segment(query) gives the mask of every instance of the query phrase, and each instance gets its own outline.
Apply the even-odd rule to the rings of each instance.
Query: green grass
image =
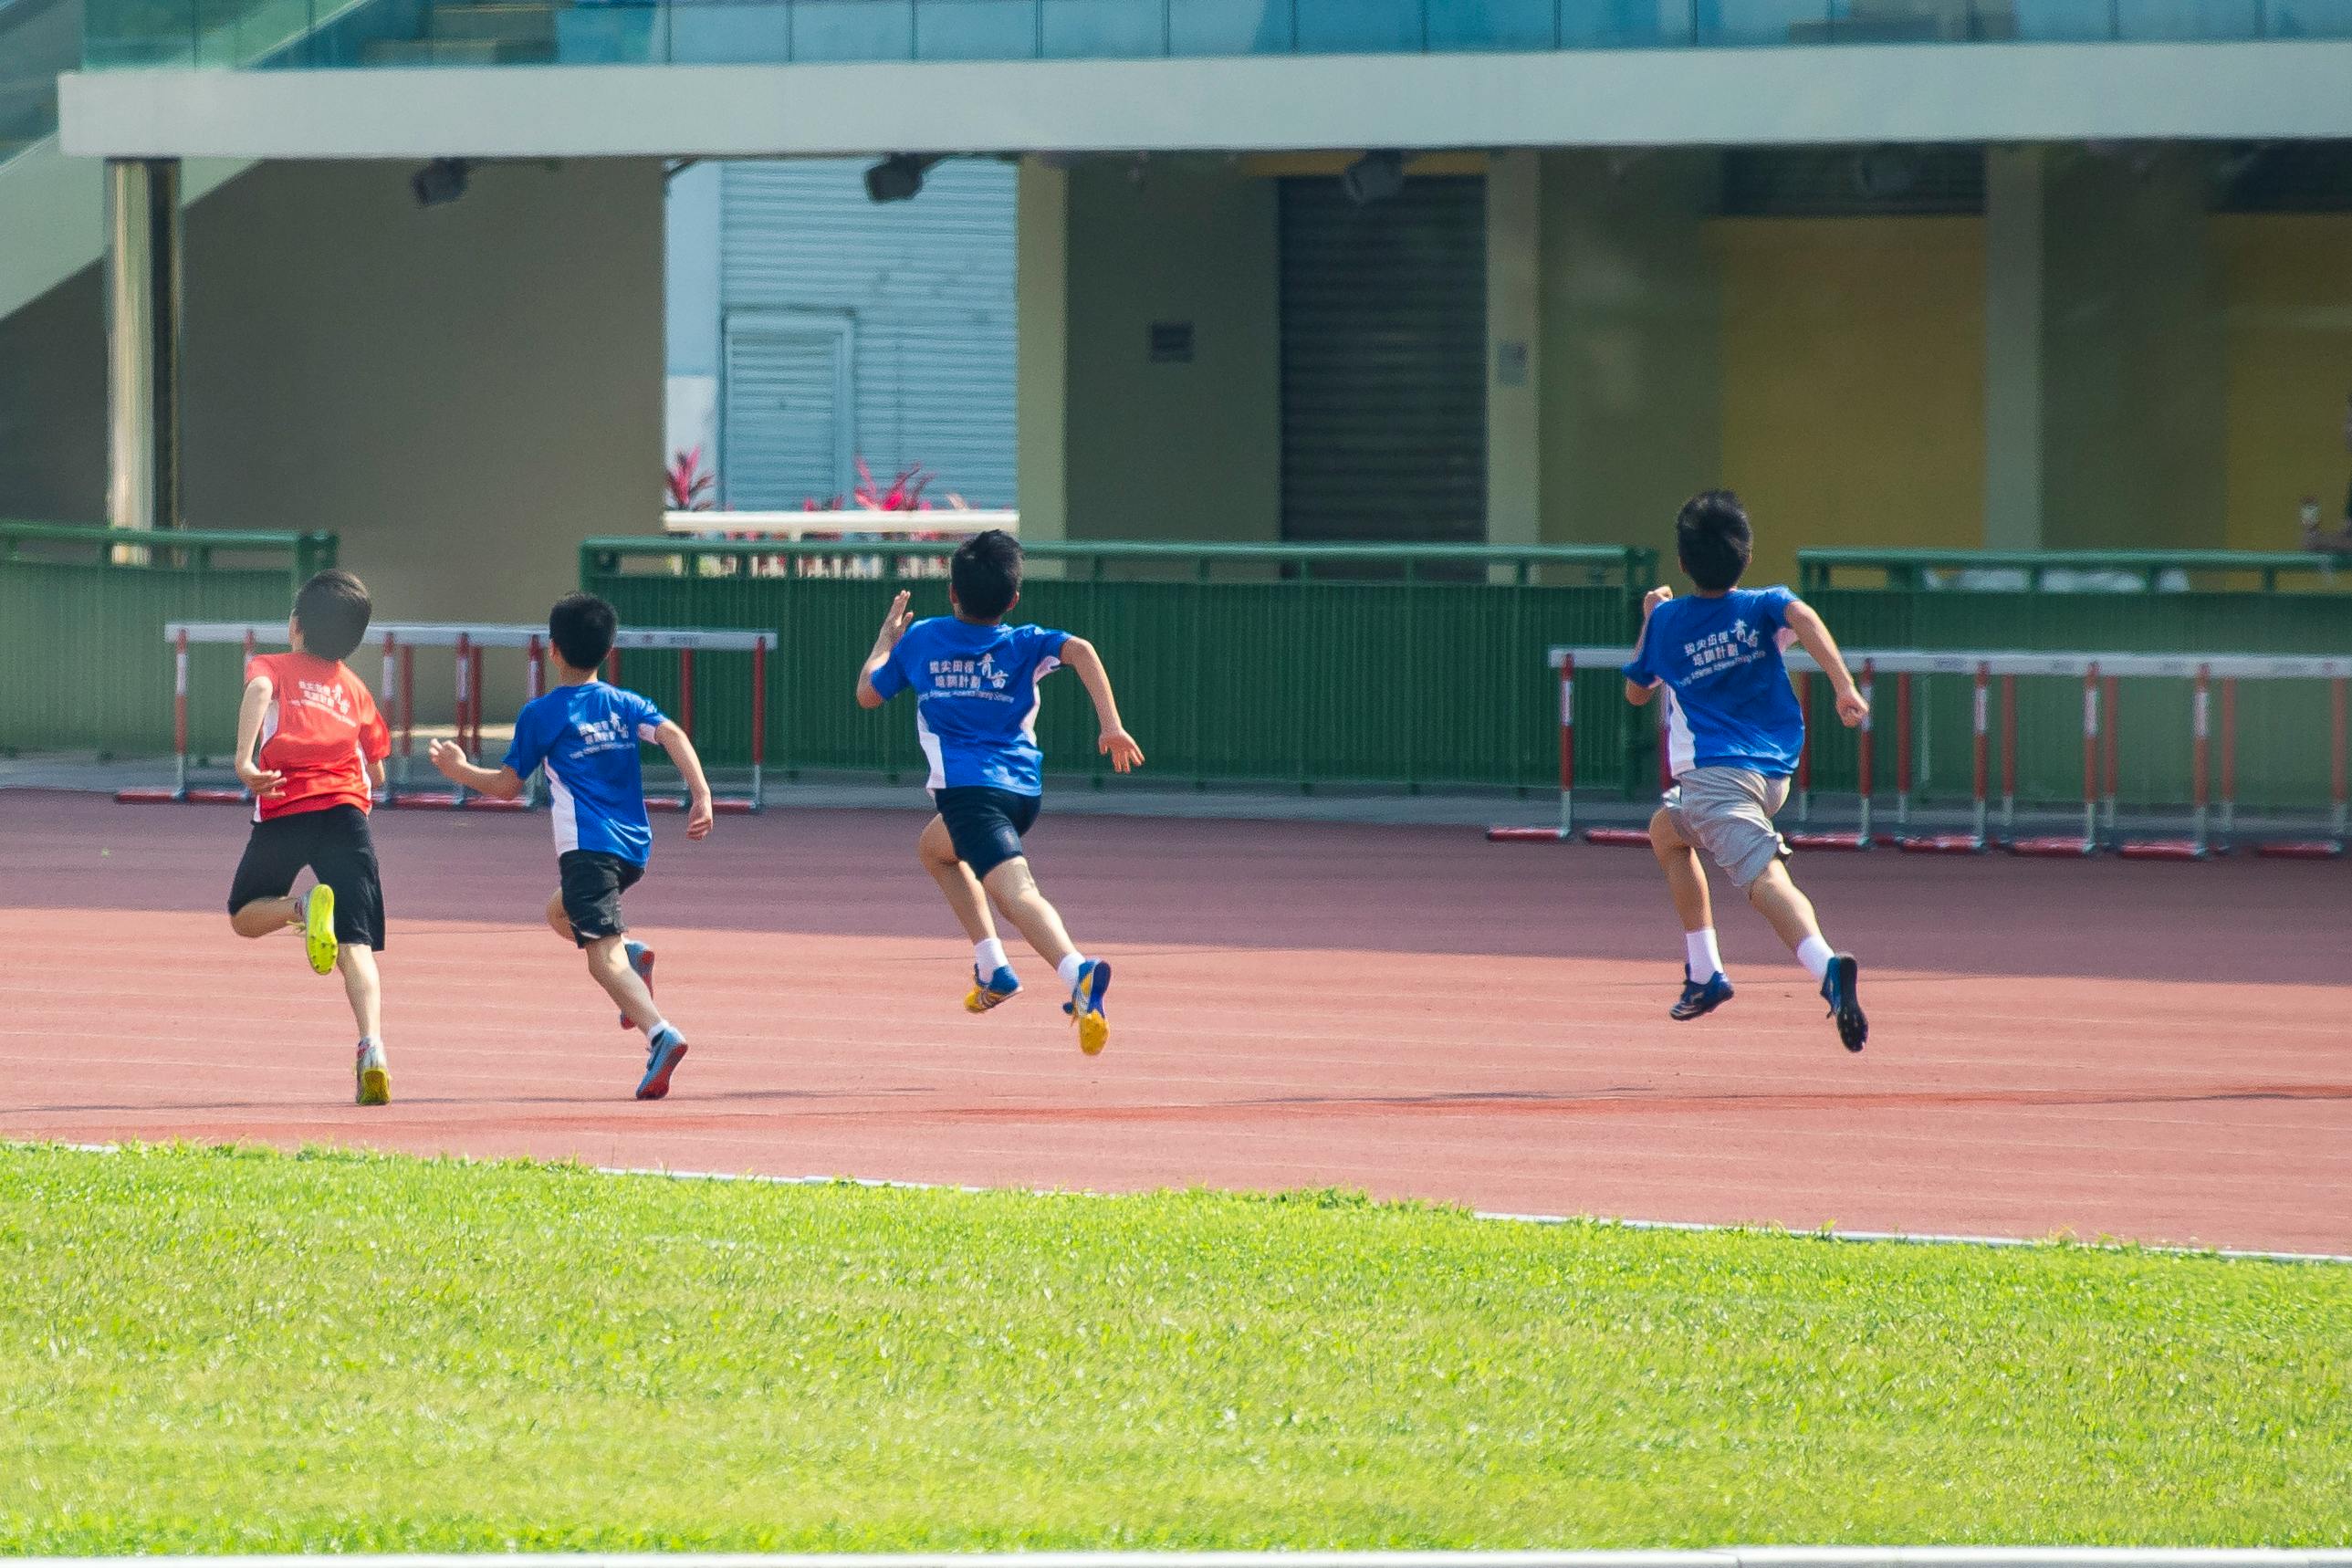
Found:
[[[576,1168],[174,1149],[106,1154],[0,1148],[0,1552],[562,1548],[854,1549],[1121,1546],[1648,1545],[1874,1541],[2338,1544],[2352,1541],[2352,1269],[2059,1247],[2003,1250],[1497,1223],[1327,1194],[1276,1199],[1192,1194],[1112,1199],[712,1184],[597,1175]]]

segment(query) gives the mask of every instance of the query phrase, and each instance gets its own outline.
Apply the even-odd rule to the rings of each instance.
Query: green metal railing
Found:
[[[270,619],[286,616],[300,581],[336,562],[337,539],[331,533],[173,531],[150,533],[47,523],[0,522],[0,752],[90,750],[105,754],[154,754],[170,751],[173,669],[161,633],[167,620]],[[237,649],[196,649],[194,677],[212,689],[235,689]],[[234,705],[192,715],[198,749],[226,749],[233,735]]]
[[[288,553],[287,575],[291,588],[337,563],[339,536],[330,532],[175,530],[152,531],[120,530],[100,526],[0,521],[0,561],[52,560],[112,565],[150,563],[117,562],[118,555],[135,553],[164,558],[168,564],[211,571],[219,553],[264,554]]]
[[[1937,584],[1933,574],[1967,572],[2023,574],[2026,591],[2080,591],[2084,574],[2135,578],[2147,592],[2259,587],[2264,593],[2279,592],[2282,578],[2308,579],[2307,587],[2352,589],[2352,557],[2310,552],[2264,552],[2214,551],[2041,551],[2032,552],[1837,548],[1799,551],[1801,591],[1809,595],[1837,586],[1855,587],[1854,574],[1877,574],[1877,582],[1864,584],[1906,591],[1968,591],[1963,584]]]
[[[1557,691],[1543,660],[1554,643],[1629,638],[1656,563],[1649,550],[1589,547],[1278,546],[1075,543],[1029,546],[1027,580],[1016,617],[1083,634],[1101,649],[1153,776],[1171,782],[1549,786],[1557,773]],[[855,543],[593,539],[581,548],[581,584],[614,601],[626,624],[777,630],[781,645],[767,691],[771,767],[923,776],[908,713],[857,710],[852,682],[893,591],[912,587],[919,615],[948,613],[945,581],[918,573],[946,552],[936,542]],[[696,660],[698,741],[721,764],[748,758],[748,724],[731,697],[750,677],[738,659],[711,655]],[[1039,725],[1050,773],[1101,774],[1090,707],[1074,683],[1048,687]],[[1598,717],[1587,736],[1598,784],[1640,731],[1630,713]],[[627,681],[665,704],[676,702],[676,668],[667,660],[631,662]],[[848,558],[866,565],[870,577],[815,575]]]

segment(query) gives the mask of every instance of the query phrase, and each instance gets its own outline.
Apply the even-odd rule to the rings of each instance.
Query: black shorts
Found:
[[[1023,836],[1033,827],[1042,807],[1042,797],[985,786],[955,786],[933,790],[933,798],[957,854],[977,878],[983,878],[1002,864],[1024,856]]]
[[[644,878],[645,866],[600,850],[569,850],[559,855],[562,903],[578,945],[583,949],[599,940],[625,934],[626,928],[621,915],[620,896]]]
[[[349,804],[279,816],[256,824],[235,874],[226,905],[232,914],[254,901],[288,896],[299,872],[307,867],[335,894],[335,934],[340,942],[383,950],[385,922],[378,868],[367,813]]]

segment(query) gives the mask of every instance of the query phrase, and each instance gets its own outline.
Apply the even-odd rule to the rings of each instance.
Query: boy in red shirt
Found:
[[[238,723],[236,773],[255,798],[255,827],[234,878],[227,905],[238,935],[257,939],[292,926],[303,930],[310,963],[321,975],[340,969],[360,1033],[355,1067],[359,1105],[383,1105],[389,1101],[389,1078],[381,1030],[380,982],[373,952],[384,947],[383,901],[368,815],[391,746],[388,730],[366,685],[341,662],[362,642],[372,616],[372,600],[361,580],[348,571],[331,570],[316,574],[299,589],[288,628],[291,652],[250,658]],[[301,897],[289,896],[296,877],[307,866],[318,881]]]

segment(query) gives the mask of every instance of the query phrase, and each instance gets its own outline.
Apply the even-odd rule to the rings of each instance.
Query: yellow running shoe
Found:
[[[1103,1003],[1111,977],[1110,964],[1106,959],[1085,962],[1078,972],[1071,1001],[1064,1005],[1076,1023],[1081,1052],[1091,1057],[1100,1053],[1108,1043],[1109,1027]]]
[[[964,1006],[968,1012],[975,1014],[984,1013],[1013,999],[1021,990],[1020,981],[1009,966],[1000,966],[992,976],[982,978],[975,964],[972,987],[965,998]]]
[[[335,931],[335,898],[331,887],[320,884],[312,888],[305,900],[302,922],[308,960],[316,973],[324,976],[335,972],[340,945]]]
[[[362,1106],[382,1106],[389,1103],[390,1098],[388,1068],[384,1050],[381,1041],[366,1040],[359,1045],[355,1065],[356,1087],[356,1103]]]

